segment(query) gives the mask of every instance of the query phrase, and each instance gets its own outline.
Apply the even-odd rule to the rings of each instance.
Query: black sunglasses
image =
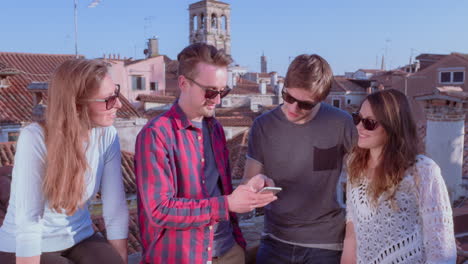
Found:
[[[298,100],[292,96],[283,89],[282,92],[282,96],[283,100],[290,104],[292,104],[295,102],[297,102],[298,107],[301,109],[306,110],[310,110],[316,106],[317,104],[318,103],[314,103],[302,101]]]
[[[115,94],[104,99],[84,99],[81,101],[94,102],[105,102],[106,104],[106,110],[109,110],[113,108],[118,99],[120,95],[120,86],[121,85],[117,84],[114,86],[116,87],[115,92]]]
[[[205,91],[205,96],[203,96],[207,99],[212,99],[216,98],[216,96],[220,95],[220,98],[222,98],[226,96],[231,90],[230,88],[226,86],[223,90],[217,90],[216,88],[212,87],[205,86],[200,84],[194,80],[190,78],[185,76],[185,78],[189,80],[194,83]]]
[[[363,126],[366,130],[372,131],[376,129],[379,123],[377,121],[367,118],[362,118],[362,117],[359,112],[353,112],[352,115],[353,121],[356,126],[361,122],[362,122]]]

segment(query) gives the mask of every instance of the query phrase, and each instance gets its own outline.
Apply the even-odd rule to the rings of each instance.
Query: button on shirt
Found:
[[[222,196],[219,178],[219,174],[215,159],[211,142],[210,133],[207,122],[192,122],[195,126],[202,129],[203,135],[204,157],[202,160],[204,167],[204,178],[207,179],[201,182],[206,185],[207,190],[211,197]],[[234,245],[235,241],[232,232],[232,224],[228,221],[222,221],[214,225],[215,226],[213,251],[212,256],[215,257],[219,257],[231,249]]]
[[[245,242],[242,236],[235,214],[228,212],[227,196],[212,197],[204,180],[204,145],[202,141],[203,131],[194,126],[182,111],[177,102],[170,110],[148,122],[138,135],[135,154],[135,168],[138,191],[138,211],[141,237],[143,248],[143,261],[151,263],[183,264],[188,263],[205,263],[211,259],[215,229],[210,228],[220,222],[230,220],[232,227],[232,233],[237,243],[245,248]],[[216,167],[219,175],[221,196],[232,193],[228,154],[224,133],[220,124],[213,118],[206,118],[206,124],[209,129]]]

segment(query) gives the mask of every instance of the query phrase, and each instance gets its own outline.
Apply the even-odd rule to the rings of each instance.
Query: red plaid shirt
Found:
[[[205,184],[203,138],[202,130],[192,125],[176,102],[170,110],[148,122],[137,137],[135,155],[135,166],[138,200],[138,217],[143,250],[142,263],[162,263],[166,264],[205,263],[212,258],[212,248],[214,233],[213,225],[224,220],[230,220],[233,225],[233,234],[238,244],[245,248],[245,241],[242,236],[235,214],[228,211],[228,205],[226,196],[210,197]],[[214,118],[207,118],[214,154],[222,185],[223,196],[232,193],[228,154],[225,137],[222,127]]]

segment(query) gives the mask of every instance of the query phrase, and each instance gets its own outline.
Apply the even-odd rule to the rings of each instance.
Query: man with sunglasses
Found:
[[[183,264],[188,263],[225,263],[240,264],[244,263],[244,254],[245,242],[242,236],[235,213],[243,213],[265,205],[277,198],[272,194],[258,194],[249,185],[241,185],[233,191],[230,174],[228,153],[223,128],[214,117],[215,107],[229,91],[227,85],[227,67],[232,61],[230,56],[210,45],[198,43],[186,47],[178,56],[178,84],[182,93],[170,110],[152,120],[142,129],[137,138],[135,156],[135,166],[138,200],[138,212],[143,251],[143,263]]]
[[[282,91],[283,104],[257,118],[250,131],[247,157],[244,175],[244,181],[260,175],[265,175],[272,179],[275,185],[282,188],[277,201],[265,207],[265,222],[263,235],[257,254],[257,263],[267,264],[272,263],[340,263],[345,224],[345,213],[338,198],[342,192],[339,180],[343,163],[343,157],[352,147],[357,138],[357,133],[350,115],[343,111],[323,102],[329,93],[333,77],[329,64],[319,55],[300,55],[290,64],[285,80],[285,87]]]

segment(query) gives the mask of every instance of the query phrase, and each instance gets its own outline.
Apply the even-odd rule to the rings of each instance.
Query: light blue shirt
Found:
[[[42,190],[42,179],[45,173],[46,151],[43,128],[35,122],[22,129],[18,142],[13,171],[10,200],[3,226],[0,227],[0,251],[7,252],[16,252],[16,256],[23,257],[36,256],[44,252],[51,252],[67,249],[89,237],[94,233],[91,219],[87,204],[69,217],[64,213],[59,213],[51,210],[44,198]],[[118,136],[115,127],[101,127],[92,129],[90,133],[90,139],[86,152],[89,168],[85,174],[86,187],[84,200],[88,203],[100,189],[103,205],[103,215],[109,240],[126,239],[128,234],[128,210],[126,202],[121,170],[121,156]]]

